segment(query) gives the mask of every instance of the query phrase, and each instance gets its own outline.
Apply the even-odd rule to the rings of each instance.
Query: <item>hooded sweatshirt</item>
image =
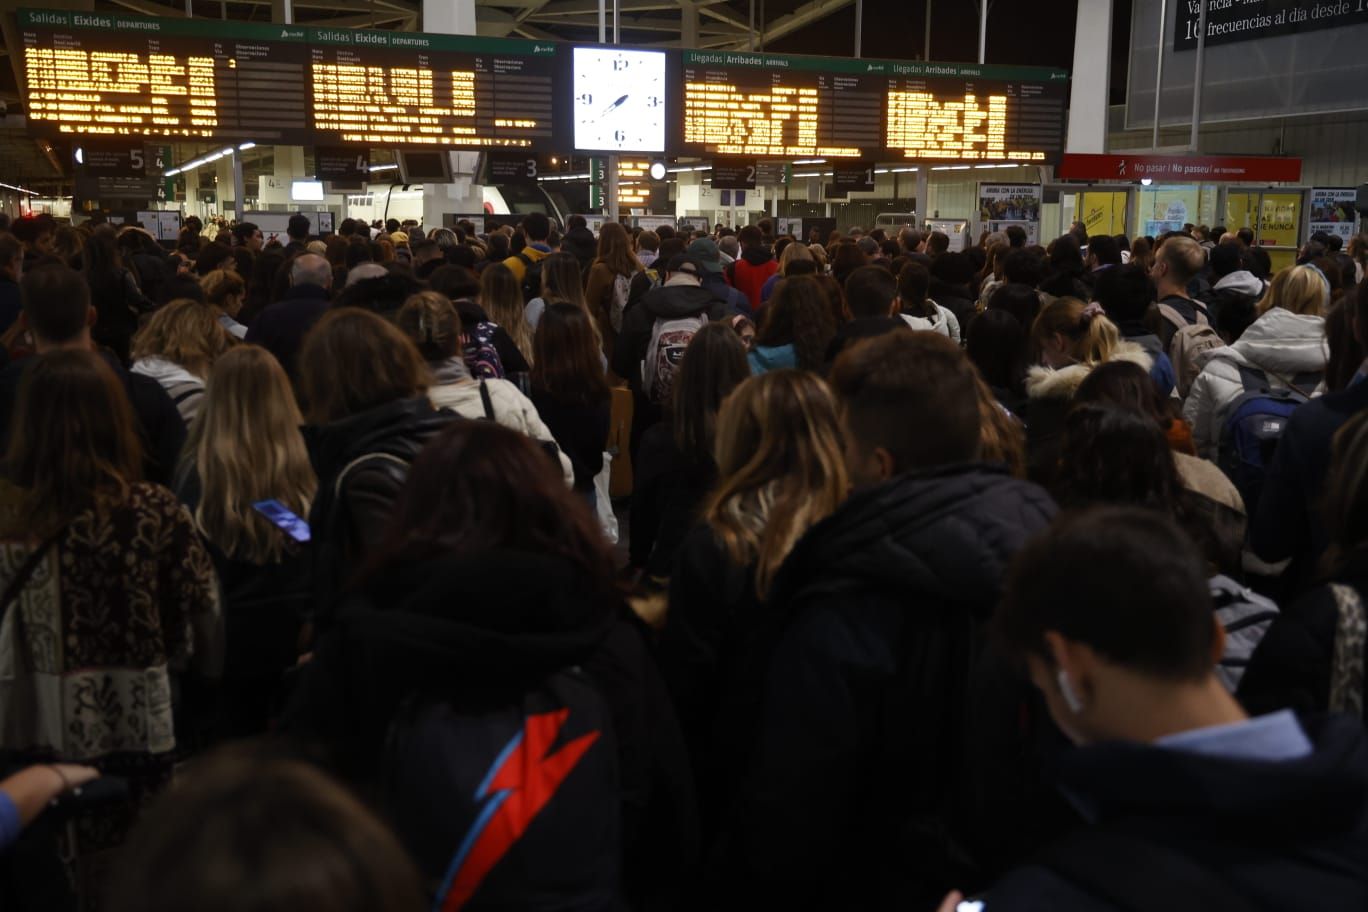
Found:
[[[711,321],[723,319],[727,315],[728,307],[713,291],[700,285],[698,280],[686,274],[673,276],[665,285],[648,291],[639,304],[626,312],[611,361],[612,370],[619,376],[626,378],[635,388],[639,388],[642,380],[642,362],[646,357],[656,319],[668,320],[702,316]]]
[[[1191,424],[1198,454],[1209,459],[1216,458],[1224,425],[1231,405],[1245,391],[1239,368],[1249,367],[1262,372],[1274,389],[1286,389],[1300,375],[1323,374],[1328,360],[1328,348],[1324,334],[1324,320],[1321,316],[1298,315],[1279,307],[1273,307],[1255,321],[1233,345],[1209,350],[1198,355],[1201,372],[1194,382],[1183,408],[1183,416]]]
[[[752,246],[744,248],[740,256],[730,268],[728,272],[732,285],[748,297],[753,312],[758,312],[762,305],[762,293],[767,280],[778,272],[779,265],[768,246]]]
[[[140,358],[131,368],[131,372],[156,380],[172,400],[188,428],[196,416],[205,394],[205,384],[203,380],[172,361],[156,356]]]

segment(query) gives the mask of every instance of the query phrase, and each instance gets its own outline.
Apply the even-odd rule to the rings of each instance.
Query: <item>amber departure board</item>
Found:
[[[319,142],[362,143],[379,146],[420,145],[475,148],[502,147],[553,150],[557,47],[555,43],[341,29],[310,30],[311,118]]]
[[[30,129],[37,135],[133,136],[301,144],[308,141],[305,29],[296,27],[217,23],[200,20],[148,19],[117,14],[21,10],[18,19],[23,45],[24,104]]]
[[[854,158],[885,161],[908,160],[984,162],[1056,162],[1063,151],[1067,73],[1052,69],[801,57],[758,53],[684,51],[676,87],[682,123],[676,139],[680,154],[706,156]]]

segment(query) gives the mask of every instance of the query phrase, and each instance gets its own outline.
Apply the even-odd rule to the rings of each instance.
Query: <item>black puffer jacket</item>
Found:
[[[1264,762],[1198,754],[1145,745],[1110,743],[1080,748],[1060,758],[1060,783],[1096,812],[1096,825],[1043,852],[1039,862],[1014,871],[985,894],[983,908],[995,912],[1107,912],[1159,908],[1183,912],[1200,909],[1302,910],[1368,908],[1368,742],[1359,721],[1341,716],[1304,722],[1314,753],[1299,759]]]
[[[642,382],[641,364],[646,355],[657,318],[672,319],[701,315],[710,320],[720,320],[726,316],[729,307],[713,291],[696,284],[663,285],[649,291],[642,299],[640,304],[625,313],[622,327],[613,353],[611,367],[617,375],[628,380],[633,389],[640,389]]]
[[[322,617],[330,613],[337,594],[342,590],[367,550],[380,540],[413,460],[427,443],[449,422],[459,418],[454,412],[434,410],[426,395],[388,403],[323,426],[304,429],[311,459],[320,484],[309,517],[315,556],[314,577]]]
[[[717,853],[739,907],[801,909],[934,907],[946,890],[969,875],[965,844],[981,825],[981,805],[993,801],[993,787],[1018,800],[1012,780],[1025,767],[1004,751],[980,752],[970,746],[999,728],[1018,725],[1018,707],[976,703],[973,670],[985,664],[983,625],[999,599],[1002,575],[1013,553],[1051,520],[1056,506],[1042,489],[990,466],[963,465],[905,475],[855,495],[835,514],[813,528],[788,557],[773,588],[768,612],[780,624],[767,668],[752,729],[755,742],[730,835]]]

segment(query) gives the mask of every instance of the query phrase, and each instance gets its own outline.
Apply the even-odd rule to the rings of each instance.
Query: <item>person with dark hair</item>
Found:
[[[38,267],[26,273],[20,283],[24,310],[17,325],[31,334],[36,355],[64,349],[88,351],[95,347],[89,330],[97,318],[90,301],[89,287],[78,272],[56,263]],[[135,431],[140,436],[143,477],[152,482],[169,485],[187,429],[175,405],[155,379],[128,372],[112,354],[105,354],[105,360],[121,382],[135,416]],[[0,375],[0,452],[10,442],[11,420],[28,360],[9,364]]]
[[[779,271],[779,265],[761,230],[752,224],[740,229],[737,236],[740,247],[740,254],[725,272],[728,283],[748,297],[751,313],[759,313],[762,306],[762,290],[767,280]]]
[[[309,241],[311,230],[311,223],[309,218],[301,213],[296,213],[287,220],[287,236],[289,241],[286,246],[287,252],[303,252],[305,246]]]
[[[1358,908],[1368,902],[1368,775],[1368,746],[1359,720],[1336,717],[1300,721],[1289,712],[1249,718],[1212,672],[1222,648],[1200,555],[1173,520],[1142,508],[1099,508],[1062,520],[1018,555],[993,627],[1002,651],[1027,671],[1061,730],[1080,747],[1058,759],[1055,776],[1086,814],[1088,825],[1003,878],[979,898],[988,910],[1164,908],[1181,898],[1201,897],[1199,905],[1211,908],[1302,909],[1308,895],[1333,908]]]
[[[610,390],[603,371],[600,352],[589,316],[583,309],[572,304],[548,305],[538,324],[534,337],[534,355],[531,373],[531,398],[541,417],[571,461],[574,469],[574,490],[593,506],[597,500],[593,479],[603,468],[603,453],[608,439],[610,412]]]
[[[1090,241],[1090,237],[1084,222],[1080,221],[1074,221],[1071,226],[1067,234],[1075,240],[1080,251],[1088,247]]]
[[[1026,418],[1028,400],[1025,394],[1024,383],[1028,358],[1028,338],[1019,321],[1007,309],[988,309],[971,320],[966,341],[966,353],[1001,406],[1020,418]]]
[[[1018,320],[1024,331],[1029,332],[1041,309],[1041,296],[1033,286],[1014,281],[1009,281],[994,292],[987,303],[987,310],[1005,310]]]
[[[960,327],[966,326],[976,312],[976,297],[971,287],[975,272],[972,262],[966,254],[957,252],[945,252],[935,257],[930,266],[931,281],[928,290],[929,297],[939,306],[953,313]]]
[[[1071,297],[1086,301],[1091,299],[1090,289],[1084,279],[1086,272],[1085,262],[1076,234],[1065,234],[1050,244],[1048,255],[1048,273],[1038,285],[1039,290],[1045,294],[1058,298]]]
[[[426,392],[431,379],[422,356],[410,339],[390,321],[357,307],[330,310],[308,331],[299,354],[297,388],[305,405],[306,439],[318,480],[317,494],[308,516],[315,556],[315,588],[323,621],[331,619],[336,595],[344,589],[357,565],[377,544],[415,457],[455,414],[433,409]]]
[[[1368,720],[1368,707],[1362,678],[1352,672],[1364,662],[1364,645],[1350,638],[1355,619],[1363,617],[1368,594],[1368,459],[1368,410],[1361,410],[1334,436],[1325,487],[1324,532],[1328,544],[1316,586],[1300,597],[1276,621],[1254,655],[1238,695],[1248,709],[1263,712],[1289,707],[1300,713],[1347,712]]]
[[[138,327],[139,317],[152,310],[154,304],[141,291],[131,271],[126,268],[117,245],[117,234],[112,227],[102,226],[93,231],[86,241],[81,256],[82,270],[97,317],[90,334],[96,343],[109,349],[126,365],[130,363],[130,342]]]
[[[31,213],[14,220],[9,229],[13,236],[24,246],[24,270],[31,269],[54,253],[54,244],[57,228],[56,220],[47,213]]]
[[[700,238],[691,242],[684,251],[703,266],[702,286],[727,303],[733,313],[749,317],[753,315],[748,297],[741,291],[730,286],[725,277],[720,250],[715,242],[708,238]],[[662,245],[662,259],[664,259],[664,249]]]
[[[1144,267],[1137,264],[1110,268],[1101,273],[1095,284],[1094,297],[1120,332],[1122,338],[1137,345],[1151,357],[1150,375],[1160,396],[1168,397],[1174,389],[1176,381],[1174,366],[1158,336],[1150,330],[1145,321],[1153,300],[1152,285]]]
[[[1007,238],[1009,246],[1013,249],[1020,249],[1025,247],[1028,237],[1024,228],[1019,225],[1008,225],[1004,231]]]
[[[521,285],[527,286],[529,270],[532,274],[536,285],[540,286],[540,273],[536,264],[554,251],[547,243],[552,227],[549,219],[544,213],[532,212],[523,217],[522,228],[527,243],[521,250],[504,260],[504,265],[510,269]]]
[[[157,800],[133,832],[114,874],[108,908],[115,912],[173,912],[186,906],[218,912],[240,912],[269,908],[324,908],[337,912],[419,912],[429,904],[414,867],[396,838],[362,802],[309,765],[276,756],[266,749],[227,748],[192,764],[178,777],[174,791]],[[225,881],[253,883],[251,894],[224,888]]]
[[[93,351],[67,347],[49,350],[29,360],[16,404],[0,489],[0,542],[7,559],[0,578],[9,610],[0,647],[9,660],[0,697],[6,755],[21,762],[54,759],[97,766],[106,774],[128,778],[132,798],[139,801],[170,780],[180,733],[171,698],[187,673],[210,679],[219,673],[223,647],[217,578],[190,515],[164,487],[141,480],[142,449],[123,384],[108,363]],[[66,847],[86,895],[94,895],[93,868],[79,862],[119,841],[134,813],[127,801],[107,805],[69,832],[74,844]],[[24,281],[28,282],[62,266],[37,267]]]
[[[1266,292],[1268,284],[1249,271],[1247,252],[1238,242],[1228,241],[1214,246],[1208,253],[1208,262],[1214,282],[1210,291],[1204,297],[1203,301],[1207,306],[1213,323],[1220,324],[1226,321],[1222,310],[1228,307],[1234,308],[1236,313],[1249,313]],[[1236,339],[1240,333],[1234,333]]]
[[[868,258],[854,241],[844,240],[829,248],[831,252],[831,264],[830,273],[835,280],[843,286],[847,278],[856,270],[868,265]]]
[[[312,254],[304,254],[294,259],[289,266],[289,294],[259,313],[249,326],[245,341],[261,345],[275,355],[293,381],[298,379],[296,363],[307,332],[328,310],[333,271],[325,258]]]
[[[1099,235],[1091,238],[1088,247],[1088,252],[1085,262],[1090,271],[1088,275],[1095,281],[1103,273],[1111,268],[1123,265],[1123,260],[1120,247],[1112,236]]]
[[[658,675],[617,588],[612,555],[591,511],[548,470],[544,454],[526,437],[490,422],[451,423],[418,457],[380,543],[339,612],[338,625],[318,643],[286,722],[290,733],[319,741],[352,782],[383,797],[385,810],[437,896],[437,906],[521,908],[549,903],[562,908],[613,908],[670,892],[696,855],[692,784],[676,722]],[[551,305],[537,334],[558,333],[561,319],[578,320],[580,337],[591,338],[587,318],[576,307]],[[526,802],[510,817],[487,799],[526,786]],[[538,370],[556,356],[536,357]]]
[[[232,236],[234,246],[242,247],[254,254],[259,253],[265,244],[262,232],[256,224],[249,222],[240,222],[232,228]]]
[[[663,584],[670,577],[678,549],[696,519],[699,506],[718,478],[713,450],[718,412],[724,399],[750,375],[745,348],[732,328],[725,322],[711,322],[700,329],[689,342],[672,389],[672,398],[664,418],[642,434],[633,463],[633,488],[630,524],[630,566],[645,570],[645,580],[652,586]]]
[[[938,231],[931,231],[927,237],[925,252],[934,259],[939,257],[948,252],[949,248],[949,237],[945,233]]]
[[[607,222],[600,229],[596,255],[585,277],[585,298],[589,313],[594,317],[605,354],[612,360],[617,336],[622,329],[633,279],[644,270],[632,251],[629,235],[621,223]]]
[[[1005,257],[1002,264],[1004,280],[1010,284],[1019,284],[1034,289],[1045,279],[1045,264],[1042,258],[1030,249],[1013,249]]]
[[[846,466],[856,490],[848,501],[798,542],[775,579],[767,604],[783,610],[768,658],[758,671],[755,745],[738,792],[728,859],[734,898],[776,908],[876,908],[895,896],[911,908],[945,892],[957,876],[953,856],[997,832],[979,817],[979,799],[1004,812],[992,794],[1001,781],[993,756],[972,755],[965,718],[988,724],[1002,707],[979,701],[969,713],[971,661],[984,644],[974,627],[993,612],[1005,563],[1055,512],[1044,490],[977,461],[982,447],[977,376],[960,347],[936,333],[893,332],[861,342],[839,357],[831,377],[845,433]]]
[[[880,266],[865,266],[856,270],[847,278],[844,288],[847,309],[850,319],[839,327],[826,352],[826,364],[832,364],[840,353],[856,341],[889,332],[906,328],[907,324],[899,315],[899,283],[888,270]]]
[[[1291,558],[1293,562],[1284,576],[1290,581],[1290,591],[1299,592],[1310,583],[1331,540],[1318,506],[1324,502],[1334,437],[1354,416],[1368,410],[1368,382],[1360,381],[1341,391],[1316,397],[1294,410],[1277,445],[1251,525],[1250,548],[1260,558],[1271,563]],[[1368,351],[1368,282],[1359,285],[1354,305],[1354,328],[1360,343]]]
[[[10,233],[0,232],[0,333],[6,332],[18,319],[22,310],[22,300],[19,284],[23,274],[24,248],[22,244]]]
[[[931,274],[922,263],[913,261],[905,263],[897,275],[897,311],[910,328],[920,331],[933,331],[946,336],[957,343],[961,341],[962,333],[961,325],[955,312],[929,297]]]
[[[837,326],[830,309],[826,293],[815,277],[799,276],[780,283],[766,308],[748,360],[754,375],[781,368],[798,368],[820,372],[824,369],[826,353],[837,332]]]
[[[369,263],[361,266],[348,277],[348,284],[337,295],[333,303],[334,307],[354,307],[369,310],[387,318],[392,318],[408,297],[422,289],[422,283],[407,270],[399,268],[387,268],[376,263]],[[358,270],[367,270],[358,275]],[[463,267],[449,267],[453,269],[460,269]]]

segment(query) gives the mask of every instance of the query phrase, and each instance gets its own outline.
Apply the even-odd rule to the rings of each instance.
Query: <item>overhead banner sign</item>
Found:
[[[1368,23],[1368,4],[1358,0],[1207,0],[1205,45],[1209,46],[1253,40],[1274,36]],[[1180,0],[1174,24],[1173,46],[1175,51],[1195,49],[1198,43],[1202,0]]]
[[[1309,229],[1311,234],[1322,232],[1341,237],[1346,242],[1357,234],[1358,220],[1356,209],[1356,190],[1352,188],[1316,188],[1311,191]]]
[[[1142,180],[1191,182],[1201,180],[1213,181],[1296,182],[1301,179],[1302,159],[1292,157],[1228,156],[1176,156],[1066,153],[1057,172],[1058,178],[1075,180]]]

